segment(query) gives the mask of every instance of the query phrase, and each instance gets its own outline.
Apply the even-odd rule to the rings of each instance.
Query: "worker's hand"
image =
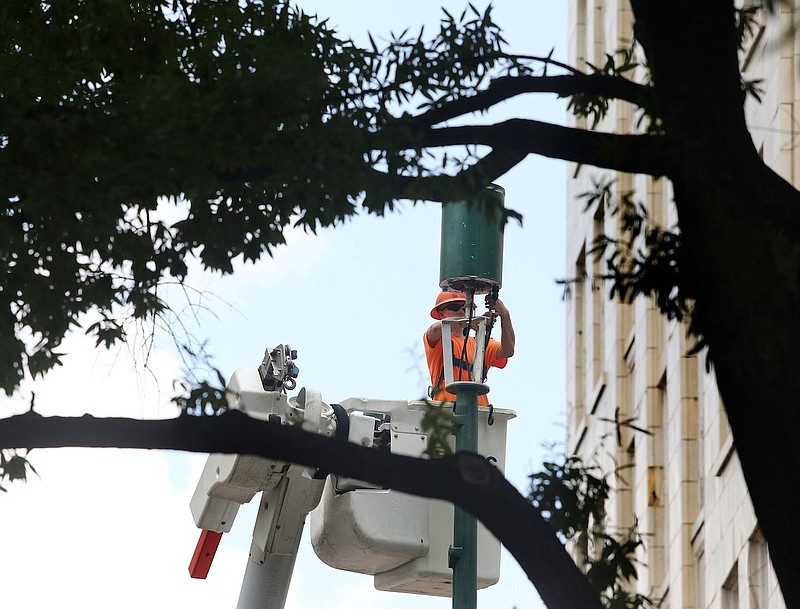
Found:
[[[495,306],[494,308],[497,314],[501,317],[506,317],[510,315],[510,313],[508,309],[500,299],[495,300]]]
[[[491,313],[487,312],[483,314],[476,317],[472,319],[471,325],[471,329],[474,331],[477,330],[480,320],[484,318],[490,318],[490,314]]]

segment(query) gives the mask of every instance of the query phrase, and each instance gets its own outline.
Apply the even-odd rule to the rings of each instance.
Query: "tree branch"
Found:
[[[419,129],[412,146],[420,148],[437,148],[453,146],[486,145],[493,150],[455,175],[400,176],[374,171],[376,190],[369,193],[370,198],[375,197],[381,205],[385,200],[406,198],[416,200],[443,201],[474,194],[521,162],[529,153],[619,171],[657,176],[669,175],[675,161],[669,153],[668,139],[660,135],[621,135],[571,128],[533,120],[513,119],[493,125],[478,125]],[[374,205],[367,201],[364,206]]]
[[[476,163],[454,175],[397,176],[374,170],[375,182],[378,186],[380,203],[386,200],[397,199],[423,200],[440,202],[473,196],[483,190],[488,184],[514,167],[527,156],[527,151],[508,150],[492,151],[484,156]]]
[[[627,101],[647,110],[650,87],[638,84],[623,78],[598,74],[596,75],[574,74],[553,76],[515,76],[501,77],[492,81],[486,89],[472,96],[445,102],[413,118],[413,122],[422,126],[432,126],[447,120],[473,113],[487,110],[493,106],[519,95],[529,93],[556,93],[560,98],[577,94],[602,96]]]
[[[603,609],[599,599],[551,529],[538,512],[499,472],[482,457],[473,453],[462,453],[435,460],[419,459],[392,454],[254,419],[236,410],[217,417],[181,417],[165,420],[138,420],[121,418],[69,417],[44,417],[32,412],[0,420],[0,448],[106,447],[175,450],[253,455],[315,467],[323,466],[329,471],[419,496],[444,500],[460,506],[478,518],[508,549],[524,570],[549,609]]]
[[[520,119],[511,119],[494,125],[477,125],[428,129],[422,131],[416,143],[424,147],[438,147],[460,145],[487,145],[498,151],[521,155],[533,154],[625,172],[655,175],[668,175],[674,161],[668,153],[666,139],[659,135],[621,135],[571,128],[539,121]]]

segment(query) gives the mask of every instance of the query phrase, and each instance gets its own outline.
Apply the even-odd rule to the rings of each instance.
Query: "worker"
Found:
[[[436,321],[424,333],[423,340],[431,381],[431,398],[435,400],[453,402],[457,397],[445,390],[444,371],[444,356],[442,346],[442,318],[465,318],[466,297],[464,293],[453,291],[443,291],[437,296],[435,305],[430,314]],[[499,298],[492,303],[491,296],[487,296],[487,306],[494,304],[494,310],[501,321],[501,338],[499,342],[490,338],[484,354],[484,366],[487,371],[490,367],[505,368],[508,358],[513,356],[515,348],[515,336],[509,310]],[[466,348],[464,350],[464,331],[467,320],[451,324],[451,336],[454,367],[453,374],[454,381],[471,380],[481,382],[481,378],[471,378],[469,369],[474,358],[475,348],[475,337],[468,336]],[[488,406],[489,402],[487,395],[479,395],[478,406]],[[476,371],[476,377],[481,377],[481,371]],[[473,320],[473,329],[477,323]]]

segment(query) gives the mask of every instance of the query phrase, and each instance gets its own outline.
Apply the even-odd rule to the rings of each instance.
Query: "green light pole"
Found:
[[[477,519],[459,507],[454,507],[454,527],[453,544],[449,550],[449,565],[453,570],[453,609],[477,609]],[[489,388],[481,383],[463,381],[451,384],[447,389],[457,395],[457,411],[454,417],[454,422],[458,430],[456,437],[456,452],[463,451],[477,452],[477,431],[478,396],[487,392]]]
[[[475,295],[499,289],[502,281],[502,265],[505,191],[497,185],[489,185],[480,201],[459,201],[442,203],[442,216],[440,263],[440,287],[463,292],[467,294],[467,318],[474,318],[473,300]],[[478,528],[476,518],[457,506],[454,510],[453,544],[449,547],[449,565],[453,571],[453,609],[477,609],[477,548]],[[449,381],[446,389],[457,396],[454,417],[456,429],[456,452],[467,451],[478,453],[478,396],[488,393],[489,387],[482,382],[482,369],[473,370],[471,381]],[[482,367],[484,345],[477,340],[473,362],[479,361],[478,368]],[[452,349],[443,342],[443,349]]]

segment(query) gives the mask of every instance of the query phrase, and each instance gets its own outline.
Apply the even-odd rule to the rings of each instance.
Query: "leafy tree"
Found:
[[[0,316],[0,384],[12,393],[27,370],[37,376],[58,363],[58,347],[66,332],[89,319],[86,329],[104,346],[125,338],[125,319],[147,319],[164,313],[159,284],[185,278],[187,257],[196,254],[207,267],[229,273],[234,256],[256,259],[282,240],[281,230],[294,221],[311,229],[338,223],[360,207],[382,215],[400,198],[441,200],[475,193],[532,153],[613,170],[668,177],[679,216],[679,238],[670,240],[668,253],[653,240],[659,264],[634,266],[633,282],[619,284],[622,294],[648,293],[674,304],[708,348],[749,489],[788,606],[800,605],[800,586],[795,580],[794,541],[800,538],[799,504],[784,473],[800,466],[794,435],[800,424],[795,396],[800,395],[800,193],[763,163],[748,131],[742,105],[753,85],[742,81],[737,51],[752,9],[738,10],[732,0],[654,2],[630,0],[635,20],[636,53],[598,67],[567,67],[548,57],[518,57],[508,51],[489,11],[446,16],[432,39],[406,32],[383,47],[360,48],[285,2],[97,1],[34,3],[13,0],[0,4],[0,169],[2,182]],[[182,417],[171,422],[42,418],[31,412],[0,424],[0,447],[112,445],[255,453],[326,466],[342,474],[457,503],[478,516],[515,555],[549,606],[597,607],[598,599],[535,509],[494,472],[464,454],[426,462],[362,453],[363,449],[263,426],[232,412],[216,418]],[[641,134],[611,134],[518,118],[494,124],[452,123],[519,95],[540,92],[569,97],[573,111],[590,119],[601,116],[613,99],[639,107],[646,127]],[[187,201],[188,214],[175,223],[153,216],[158,200]],[[638,71],[629,70],[636,56],[644,63]]]
[[[598,593],[607,609],[643,609],[657,606],[648,596],[632,592],[631,584],[637,577],[635,552],[643,543],[635,526],[616,535],[608,531],[606,525],[606,503],[612,490],[607,475],[600,475],[598,467],[584,464],[579,457],[564,457],[543,463],[543,470],[530,475],[530,487],[528,497],[534,507],[538,509],[561,538],[572,543],[576,559],[594,590]],[[620,472],[614,471],[614,475],[618,477]]]

